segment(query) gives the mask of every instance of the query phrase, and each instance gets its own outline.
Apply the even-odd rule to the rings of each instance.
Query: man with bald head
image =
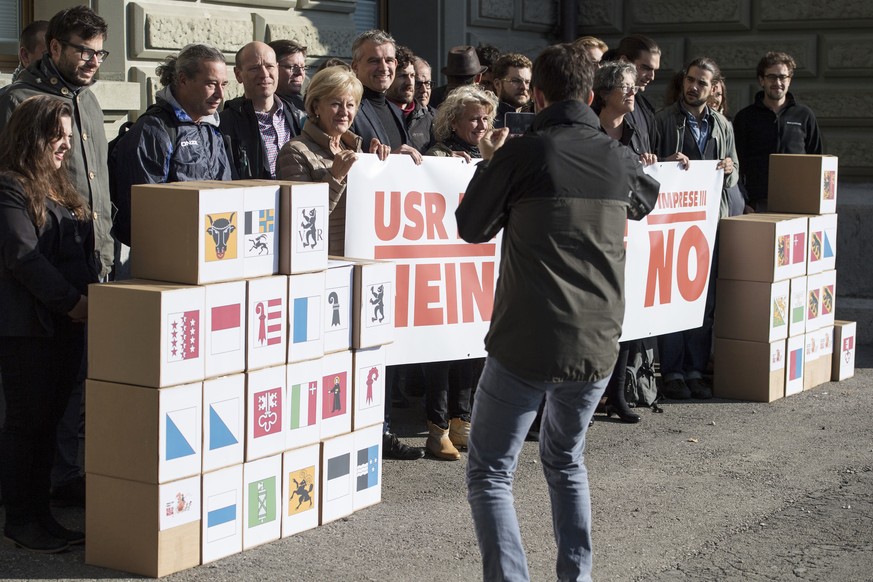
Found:
[[[277,59],[274,50],[263,42],[254,41],[245,45],[237,52],[234,69],[235,79],[244,86],[244,96],[228,101],[220,115],[220,130],[229,140],[229,154],[233,162],[234,179],[258,178],[275,179],[275,168],[278,152],[286,142],[296,135],[290,113],[291,104],[286,102],[276,93],[279,76]]]

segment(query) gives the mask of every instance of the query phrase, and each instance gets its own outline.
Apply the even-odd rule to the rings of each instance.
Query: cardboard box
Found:
[[[202,521],[201,544],[202,560],[204,564],[238,553],[242,552],[243,486],[243,466],[239,464],[209,473],[205,473],[202,478],[203,517]]]
[[[229,376],[208,380],[203,383],[203,465],[202,469],[204,473],[229,466],[242,464],[244,457],[245,429],[245,374],[236,374]]]
[[[749,214],[722,219],[719,223],[719,253],[718,276],[725,279],[771,282],[806,275],[808,217],[804,216],[772,214]]]
[[[835,293],[836,271],[832,270],[808,276],[807,289],[807,309],[806,332],[833,325],[835,314]]]
[[[274,276],[248,280],[247,312],[248,317],[247,328],[247,353],[246,370],[251,370],[283,364],[287,362],[287,320],[288,276]]]
[[[786,355],[785,396],[789,396],[803,391],[803,383],[805,360],[805,336],[798,336],[787,338]]]
[[[356,458],[355,484],[353,499],[353,506],[354,512],[381,502],[382,484],[382,428],[380,424],[354,431]]]
[[[278,223],[279,215],[279,201],[281,185],[277,182],[263,181],[245,181],[244,202],[244,214],[241,226],[244,262],[244,277],[249,278],[279,274],[279,256],[276,237],[280,230]]]
[[[204,322],[205,291],[203,287],[184,286],[136,280],[128,280],[123,282],[91,285],[89,289],[88,349],[88,376],[94,379],[159,388],[203,380],[205,372],[202,322]]]
[[[789,317],[788,336],[796,336],[803,335],[806,330],[807,306],[807,288],[808,280],[807,276],[793,278],[790,280],[789,301]]]
[[[89,473],[86,480],[86,495],[89,500],[85,516],[85,527],[88,536],[85,548],[85,562],[90,565],[100,566],[156,578],[184,570],[200,564],[201,477],[197,476],[159,485],[144,483]]]
[[[283,490],[282,513],[282,538],[287,537],[303,531],[317,527],[319,523],[320,477],[321,470],[320,461],[320,444],[315,444],[285,452],[283,456]]]
[[[205,378],[211,378],[243,372],[246,365],[245,355],[246,327],[246,298],[247,286],[245,281],[234,281],[234,282],[215,284],[205,286],[205,314],[206,318],[205,331]]]
[[[324,333],[323,320],[325,297],[325,271],[309,273],[289,276],[289,325],[288,350],[287,361],[290,363],[319,358],[324,354]]]
[[[321,392],[322,372],[322,360],[309,360],[302,362],[290,364],[286,367],[287,371],[286,428],[285,449],[294,449],[317,443],[320,439],[322,406],[323,397]]]
[[[832,367],[833,347],[833,326],[810,331],[805,336],[804,390],[808,390],[830,381]]]
[[[837,214],[809,216],[809,244],[807,270],[808,274],[813,274],[829,270],[835,269],[835,262],[837,243],[837,230],[838,218]]]
[[[836,213],[836,208],[838,173],[838,158],[834,156],[795,154],[771,154],[769,162],[768,205],[769,210],[775,212],[818,214]]]
[[[857,325],[856,322],[843,321],[836,321],[834,325],[834,350],[831,379],[833,381],[841,381],[854,376],[856,332]]]
[[[716,337],[714,341],[715,368],[713,392],[716,397],[761,402],[771,402],[784,396],[785,388],[786,341],[782,340],[766,343],[728,339]]]
[[[786,338],[788,334],[789,308],[789,293],[790,283],[786,280],[770,283],[754,281],[742,281],[718,278],[717,282],[714,332],[717,337],[768,343]]]
[[[321,440],[352,431],[351,396],[352,390],[352,359],[351,352],[339,352],[325,356],[322,360],[322,378],[321,387],[322,401],[320,435]]]
[[[283,452],[285,448],[284,422],[286,390],[286,369],[284,365],[254,371],[246,373],[246,432],[245,461],[249,461]]]
[[[171,184],[134,185],[131,192],[132,213],[131,232],[132,248],[131,267],[133,276],[139,278],[180,283],[199,284],[240,279],[245,276],[242,225],[244,210],[244,189],[211,185],[198,182],[180,182]]]
[[[353,403],[352,426],[354,431],[373,425],[382,425],[384,421],[385,409],[385,384],[386,380],[385,365],[385,351],[383,347],[353,351],[353,390],[352,399]]]
[[[360,349],[383,345],[394,341],[394,321],[396,268],[394,263],[382,261],[356,262],[354,271],[353,348]]]
[[[323,525],[349,515],[354,511],[355,468],[352,461],[355,450],[355,433],[349,433],[325,440],[321,444],[321,472],[322,494],[320,504],[320,518],[319,523]]]
[[[325,314],[324,321],[325,336],[324,343],[324,353],[351,350],[352,338],[351,340],[352,328],[351,321],[353,312],[352,305],[354,274],[354,262],[329,257],[325,285],[325,293],[326,301],[324,309]]]
[[[243,473],[244,481],[243,530],[243,549],[246,550],[265,543],[279,539],[281,535],[282,479],[282,454],[245,463]]]
[[[86,430],[85,469],[90,474],[98,474],[147,483],[163,483],[200,474],[202,462],[202,382],[158,390],[144,387],[90,380],[86,381]]]
[[[328,185],[324,183],[283,183],[280,194],[280,227],[279,272],[287,275],[327,269],[328,231]]]

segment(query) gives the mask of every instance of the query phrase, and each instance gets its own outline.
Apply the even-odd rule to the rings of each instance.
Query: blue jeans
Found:
[[[468,496],[483,562],[483,578],[488,581],[529,581],[529,574],[513,500],[512,485],[520,451],[544,395],[546,401],[540,428],[540,456],[549,491],[557,550],[556,572],[559,581],[590,581],[592,564],[591,513],[588,480],[583,453],[588,424],[609,380],[609,376],[596,382],[566,382],[556,383],[529,381],[515,375],[493,358],[489,356],[479,382],[474,403],[468,449],[467,480]]]

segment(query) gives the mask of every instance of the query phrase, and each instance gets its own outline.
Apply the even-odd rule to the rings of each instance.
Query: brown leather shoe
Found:
[[[426,443],[426,447],[432,454],[441,459],[448,460],[459,460],[461,455],[452,443],[449,437],[449,428],[444,429],[429,421],[427,422],[429,432]]]
[[[456,448],[462,448],[466,449],[468,445],[468,440],[470,432],[470,422],[462,420],[461,418],[452,418],[449,423],[449,439]]]

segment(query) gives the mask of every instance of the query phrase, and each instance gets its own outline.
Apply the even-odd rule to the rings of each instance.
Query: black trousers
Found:
[[[482,367],[482,359],[468,359],[463,360],[436,362],[422,364],[426,390],[426,412],[427,420],[443,428],[448,427],[448,421],[453,418],[458,418],[469,422],[471,413],[471,400],[473,388],[478,382]]]
[[[0,437],[0,482],[6,507],[6,525],[21,525],[50,514],[50,479],[56,448],[57,426],[66,408],[71,393],[77,382],[85,347],[85,326],[59,318],[56,322],[55,335],[50,337],[0,337],[0,372],[3,382],[6,407],[6,422]]]

